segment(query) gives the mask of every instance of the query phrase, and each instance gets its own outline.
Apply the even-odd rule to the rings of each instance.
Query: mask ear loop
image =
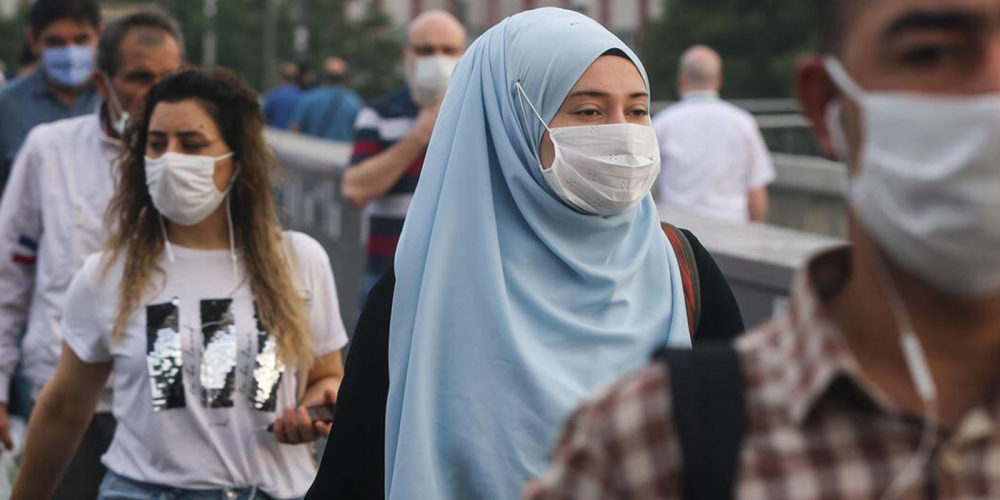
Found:
[[[841,63],[836,57],[830,56],[823,61],[828,75],[838,88],[849,97],[859,104],[866,92],[849,74]]]
[[[519,104],[523,115],[526,120],[528,115],[524,105],[526,102],[534,114],[538,119],[545,129],[551,136],[551,130],[548,125],[534,106],[524,90],[520,82],[516,82],[515,87],[519,93]],[[531,144],[532,151],[540,167],[542,167],[542,163],[540,157],[540,152],[537,150],[539,146]]]
[[[848,157],[848,150],[843,123],[843,105],[840,99],[834,99],[827,105],[826,112],[826,124],[834,150],[837,159],[841,161],[847,161]]]
[[[111,77],[105,72],[101,72],[102,77],[103,77],[108,88],[109,97],[109,101],[111,105],[115,108],[118,113],[120,119],[125,113],[124,107],[122,106],[112,85]]]

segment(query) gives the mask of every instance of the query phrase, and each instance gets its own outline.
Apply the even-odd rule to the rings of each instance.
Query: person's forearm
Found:
[[[342,192],[345,199],[357,207],[363,206],[372,200],[388,193],[427,146],[413,136],[407,136],[385,151],[370,158],[348,169],[345,173],[343,179]]]
[[[35,409],[29,424],[21,466],[14,487],[11,500],[47,500],[51,497],[76,450],[92,417],[92,410],[88,412],[75,411],[65,405],[60,405],[49,391],[44,391]]]
[[[758,222],[763,223],[767,222],[769,203],[766,187],[754,190],[749,193],[748,200],[749,204],[748,208],[750,220],[754,222]]]
[[[333,390],[334,394],[338,392],[343,376],[331,375],[316,380],[309,384],[303,396],[300,406],[306,406],[306,407],[318,405],[324,403],[324,394],[327,389]]]

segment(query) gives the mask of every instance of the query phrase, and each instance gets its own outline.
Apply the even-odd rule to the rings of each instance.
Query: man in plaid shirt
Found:
[[[820,143],[830,155],[846,159],[850,169],[851,246],[816,256],[796,278],[788,313],[740,339],[735,346],[745,383],[746,428],[739,448],[732,498],[788,500],[904,499],[1000,499],[1000,167],[1000,0],[813,0],[818,8],[823,55],[804,60],[797,77],[800,98]],[[684,498],[682,447],[675,411],[670,368],[659,362],[616,384],[576,411],[557,443],[551,470],[526,488],[526,500],[673,499]]]

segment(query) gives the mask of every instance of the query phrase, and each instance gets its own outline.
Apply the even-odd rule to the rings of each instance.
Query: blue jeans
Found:
[[[216,490],[191,490],[151,484],[132,480],[108,471],[102,483],[99,491],[98,500],[275,500],[273,497],[249,487],[235,488],[228,488]]]

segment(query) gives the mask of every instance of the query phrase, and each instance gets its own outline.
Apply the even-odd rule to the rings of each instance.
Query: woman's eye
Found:
[[[199,151],[205,148],[207,145],[200,143],[185,143],[181,145],[183,149],[188,152]]]
[[[644,109],[637,109],[630,112],[631,115],[639,117],[645,117],[649,115],[648,110]]]
[[[156,142],[150,141],[147,145],[147,150],[155,152],[162,151],[164,147],[164,144],[160,142]]]
[[[591,117],[595,117],[600,115],[600,111],[596,109],[585,109],[577,112],[578,115],[582,116]]]

